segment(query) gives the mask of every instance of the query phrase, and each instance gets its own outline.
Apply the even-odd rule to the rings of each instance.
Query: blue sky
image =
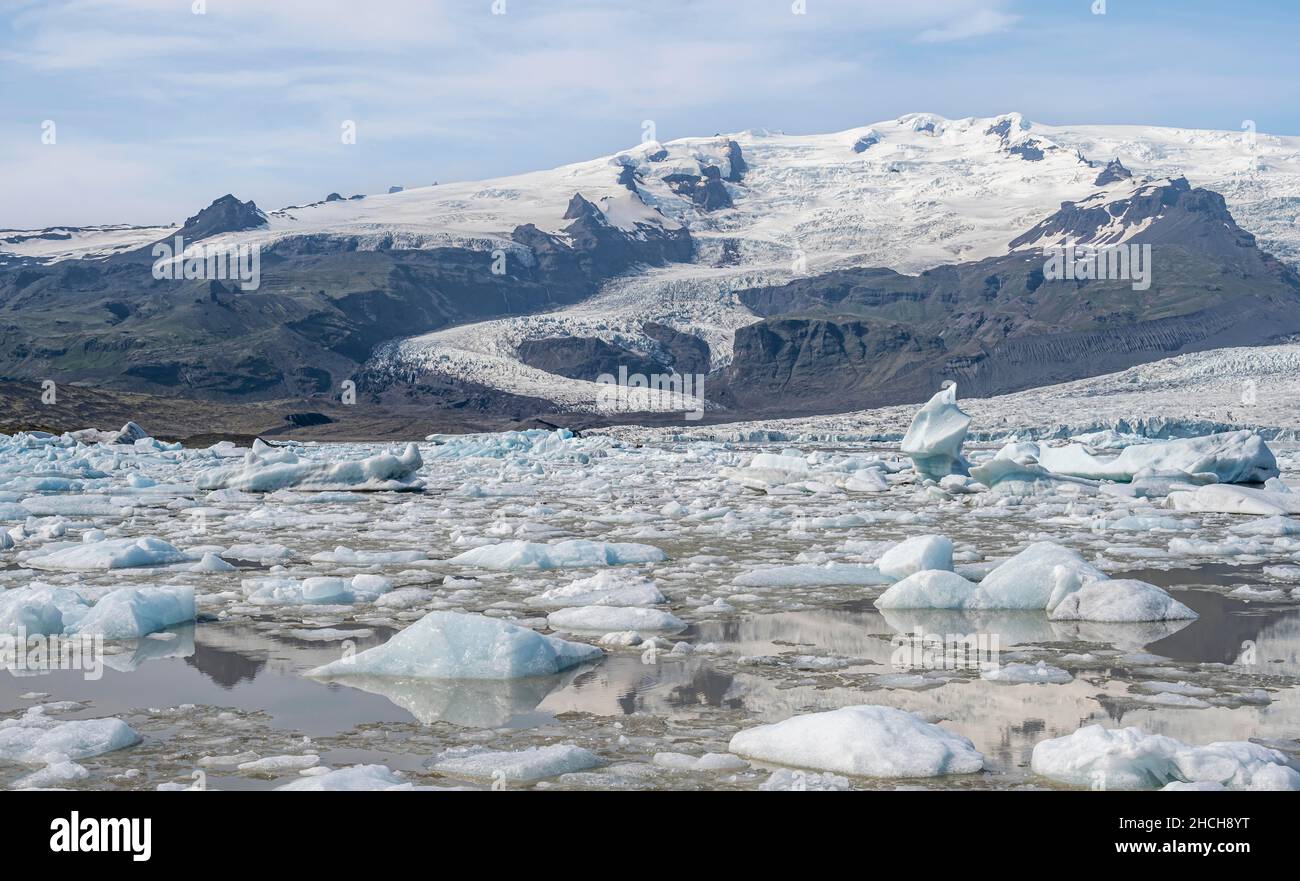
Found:
[[[796,132],[836,131],[920,110],[957,118],[1020,111],[1030,119],[1054,123],[1139,123],[1236,130],[1249,118],[1265,133],[1300,134],[1299,5],[1291,1],[1105,0],[1105,15],[1093,14],[1093,0],[805,0],[806,13],[794,14],[791,0],[449,0],[89,0],[0,0],[0,227],[179,221],[228,191],[270,209],[324,197],[515,173],[614,152],[638,142],[643,120],[654,120],[660,139],[761,127]],[[345,120],[356,125],[356,143],[341,143]],[[41,143],[44,121],[54,121],[55,144]]]

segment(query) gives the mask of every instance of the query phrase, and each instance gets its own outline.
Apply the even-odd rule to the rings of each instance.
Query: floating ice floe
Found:
[[[949,384],[931,398],[915,415],[900,446],[901,451],[910,457],[918,474],[928,479],[937,480],[952,474],[965,475],[969,473],[969,465],[962,456],[962,448],[971,420],[956,404],[956,384]]]
[[[300,605],[349,604],[357,602],[372,602],[392,589],[391,581],[381,576],[364,573],[354,576],[350,579],[332,576],[316,576],[300,580],[283,577],[245,579],[240,585],[253,605]]]
[[[552,630],[604,634],[615,631],[625,631],[678,632],[687,628],[687,623],[668,612],[648,608],[624,606],[593,605],[589,606],[560,609],[549,614],[547,621]]]
[[[981,673],[981,678],[985,680],[1010,684],[1063,684],[1073,681],[1073,676],[1066,670],[1048,665],[1040,660],[1037,664],[1010,663],[991,668]]]
[[[89,608],[85,600],[73,590],[33,584],[29,587],[0,590],[0,634],[13,634],[24,633],[28,636],[45,636],[61,634],[67,624],[79,620]]]
[[[422,489],[423,484],[414,474],[424,465],[416,444],[408,444],[402,454],[383,453],[360,460],[317,461],[300,458],[293,450],[272,448],[258,440],[239,466],[213,468],[199,474],[194,483],[199,490],[235,489],[247,492],[268,492],[289,488],[301,491],[409,491]]]
[[[73,624],[66,626],[65,632],[70,634],[97,635],[110,640],[137,639],[179,624],[192,623],[196,616],[194,588],[186,586],[162,586],[158,587],[123,588],[110,592],[101,598]]]
[[[553,588],[524,600],[528,605],[552,609],[587,606],[648,606],[668,602],[652,581],[620,572],[605,570],[590,577],[576,580],[569,584]]]
[[[543,635],[501,620],[479,615],[434,611],[397,634],[383,645],[311,670],[307,675],[320,678],[360,675],[447,679],[485,679],[496,680],[550,675],[604,656],[599,648]]]
[[[322,774],[312,774],[276,787],[276,791],[382,791],[411,789],[412,785],[404,780],[401,775],[382,765],[358,765],[345,768],[331,770]]]
[[[948,731],[913,714],[890,707],[866,705],[796,716],[780,722],[743,730],[731,738],[729,751],[756,761],[870,777],[926,777],[977,772],[983,768],[984,757],[967,738]]]
[[[1103,459],[1095,456],[1082,444],[1060,446],[1032,443],[1015,443],[1003,448],[997,457],[1021,461],[1029,455],[1048,471],[1059,475],[1127,482],[1142,473],[1183,473],[1189,475],[1211,475],[1221,483],[1247,483],[1262,482],[1279,474],[1274,454],[1257,434],[1244,430],[1175,440],[1153,441],[1125,447],[1115,456]]]
[[[661,549],[648,545],[633,543],[610,543],[573,539],[550,544],[537,543],[517,540],[470,549],[448,561],[453,564],[494,570],[579,568],[661,562],[668,558]]]
[[[874,493],[888,491],[889,485],[885,477],[886,464],[875,458],[856,457],[834,458],[817,453],[806,456],[795,450],[787,450],[780,453],[756,453],[744,467],[720,469],[719,475],[749,488],[772,494],[798,494],[840,492],[844,491]]]
[[[51,553],[28,557],[21,562],[30,569],[85,571],[164,566],[190,560],[189,556],[166,541],[153,537],[109,539],[62,546]]]
[[[1196,613],[1154,585],[1132,580],[1111,580],[1073,551],[1050,542],[1037,542],[1001,564],[976,584],[954,573],[940,570],[918,572],[893,585],[874,602],[882,610],[913,609],[982,610],[1044,610],[1055,621],[1137,622],[1195,619]]]
[[[1192,746],[1168,736],[1148,734],[1137,728],[1108,729],[1092,724],[1067,736],[1043,741],[1035,745],[1032,756],[1032,767],[1035,773],[1069,784],[1115,790],[1158,789],[1169,784],[1215,784],[1228,789],[1300,790],[1300,773],[1289,767],[1284,753],[1253,743],[1240,741],[1212,743],[1206,746]]]
[[[829,562],[821,565],[803,564],[763,567],[740,574],[732,580],[732,584],[739,587],[761,588],[766,587],[816,587],[827,586],[880,585],[890,583],[891,579],[885,576],[874,566],[848,563]]]
[[[876,562],[875,566],[885,578],[900,579],[924,570],[951,570],[953,566],[953,544],[947,537],[938,535],[926,535],[907,539],[887,550]]]
[[[29,764],[46,764],[86,758],[129,747],[139,743],[141,739],[125,722],[115,718],[63,721],[51,718],[38,706],[30,709],[20,717],[0,721],[0,760]]]
[[[1047,495],[1065,492],[1077,493],[1095,490],[1098,486],[1097,481],[1054,473],[1043,467],[1028,453],[1017,460],[999,453],[996,457],[970,468],[970,476],[983,485],[1002,494],[1022,496]]]
[[[1165,501],[1166,506],[1174,510],[1186,512],[1256,515],[1270,517],[1281,515],[1300,514],[1300,494],[1280,491],[1219,484],[1211,484],[1191,490],[1170,492]]]
[[[1189,620],[1197,617],[1196,613],[1160,588],[1142,581],[1126,579],[1090,581],[1064,596],[1050,611],[1051,620],[1064,621],[1075,620],[1101,622],[1135,622]]]
[[[529,783],[563,774],[578,772],[599,766],[601,762],[598,756],[588,750],[570,744],[557,744],[549,746],[536,747],[515,751],[501,751],[467,748],[449,750],[433,762],[432,769],[450,776],[517,783]]]

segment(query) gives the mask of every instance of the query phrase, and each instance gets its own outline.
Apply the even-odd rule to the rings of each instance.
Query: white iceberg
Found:
[[[961,411],[956,402],[956,383],[940,390],[916,413],[900,446],[901,451],[910,457],[918,474],[928,479],[937,480],[951,474],[967,475],[970,466],[962,456],[962,448],[972,417]]]
[[[165,566],[189,560],[188,555],[167,542],[154,537],[107,539],[64,547],[51,553],[30,557],[23,561],[23,565],[31,568],[49,570],[86,571]]]
[[[370,791],[403,790],[412,789],[411,784],[403,780],[399,774],[382,765],[358,765],[303,777],[277,787],[275,791]]]
[[[556,610],[548,615],[548,624],[552,630],[606,634],[615,631],[630,631],[679,632],[687,627],[686,623],[670,613],[655,609],[625,606],[586,606]]]
[[[926,777],[977,772],[983,768],[984,757],[967,738],[948,731],[913,714],[890,707],[866,705],[846,707],[831,711],[795,716],[784,721],[743,730],[731,737],[729,751],[757,761],[869,777]]]
[[[18,718],[0,721],[0,760],[29,764],[45,764],[91,757],[132,746],[140,742],[141,738],[124,722],[115,718],[61,721],[46,716],[39,707],[34,707]]]
[[[930,609],[961,610],[974,607],[971,602],[978,596],[978,586],[952,571],[940,570],[931,570],[914,573],[893,585],[875,600],[874,605],[881,610],[910,609]]]
[[[400,455],[387,452],[359,460],[321,461],[302,459],[292,450],[272,448],[258,441],[239,466],[214,468],[199,474],[194,484],[199,490],[235,489],[247,492],[269,492],[290,488],[300,491],[408,491],[422,489],[422,483],[413,475],[424,465],[416,444],[409,444]]]
[[[999,452],[999,455],[970,469],[970,477],[987,487],[1003,494],[1020,496],[1047,495],[1063,492],[1079,492],[1095,490],[1098,485],[1096,481],[1055,473],[1043,467],[1029,454],[1016,460]]]
[[[555,609],[568,607],[591,606],[645,606],[666,603],[666,599],[652,581],[615,571],[605,570],[590,577],[576,580],[569,584],[553,588],[524,600],[528,605]]]
[[[319,678],[353,675],[387,676],[444,679],[489,679],[496,680],[550,675],[604,656],[599,648],[543,635],[507,622],[480,615],[436,611],[428,614],[380,646],[311,670],[307,675]]]
[[[194,622],[196,614],[194,588],[186,586],[163,586],[157,587],[121,588],[104,595],[75,623],[65,629],[70,634],[99,635],[106,639],[136,639],[175,625]]]
[[[550,544],[538,543],[516,540],[471,549],[451,559],[449,563],[493,570],[579,568],[660,562],[668,558],[662,550],[652,546],[634,543],[610,543],[573,539]]]
[[[588,750],[569,744],[556,744],[515,751],[498,751],[469,748],[448,751],[432,763],[433,770],[451,776],[517,783],[528,783],[547,778],[589,769],[601,764],[600,758]]]
[[[0,590],[0,634],[15,634],[24,633],[29,637],[61,634],[68,623],[78,620],[90,607],[76,592],[67,589],[44,586]]]
[[[907,539],[887,550],[876,562],[876,567],[882,575],[892,579],[902,579],[915,573],[926,570],[951,570],[953,566],[953,544],[947,537],[938,535],[926,535]]]
[[[1196,613],[1158,587],[1138,580],[1122,579],[1109,579],[1089,582],[1064,596],[1050,612],[1050,619],[1061,621],[1078,620],[1100,622],[1141,622],[1196,619]]]
[[[1293,493],[1220,484],[1209,484],[1195,489],[1170,492],[1165,501],[1166,507],[1183,512],[1257,515],[1267,517],[1300,514],[1300,493]]]
[[[1101,458],[1094,455],[1082,444],[1059,446],[1019,443],[1004,447],[997,457],[1020,460],[1028,454],[1051,473],[1086,478],[1129,482],[1142,472],[1163,473],[1184,473],[1188,475],[1213,475],[1220,483],[1245,483],[1262,482],[1279,474],[1274,454],[1257,434],[1244,430],[1197,437],[1163,441],[1152,441],[1125,447],[1116,456]]]
[[[1170,783],[1217,783],[1228,789],[1252,789],[1259,788],[1300,790],[1300,773],[1286,766],[1287,758],[1283,753],[1249,742],[1217,742],[1202,747],[1192,746],[1167,736],[1148,734],[1137,728],[1108,729],[1092,724],[1067,736],[1043,741],[1035,745],[1032,756],[1032,767],[1035,773],[1069,784],[1114,790],[1158,789]]]

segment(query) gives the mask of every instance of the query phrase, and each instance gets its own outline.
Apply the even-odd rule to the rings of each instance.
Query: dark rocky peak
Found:
[[[266,215],[258,209],[253,201],[241,202],[232,195],[228,194],[216,200],[209,206],[186,220],[178,234],[187,240],[194,241],[220,234],[258,228],[268,225]]]
[[[1132,172],[1125,167],[1117,157],[1109,162],[1095,180],[1094,185],[1099,186],[1103,186],[1123,180],[1130,179],[1133,177]]]
[[[726,179],[730,182],[735,183],[741,182],[745,173],[748,169],[741,147],[735,140],[727,140],[727,154],[729,162],[730,170]]]
[[[1184,177],[1135,183],[1131,190],[1117,197],[1102,192],[1078,202],[1064,202],[1058,211],[1010,243],[1012,250],[1047,243],[1056,244],[1068,238],[1081,245],[1106,245],[1121,242],[1178,247],[1228,262],[1244,272],[1262,271],[1263,263],[1274,261],[1256,248],[1255,237],[1238,226],[1219,193],[1203,188],[1192,188]]]
[[[1028,161],[1039,161],[1044,158],[1044,154],[1041,143],[1031,138],[1009,148],[1008,153],[1018,156],[1022,159]]]
[[[666,176],[662,179],[674,193],[687,197],[704,211],[710,211],[733,207],[733,203],[724,183],[720,170],[717,166],[705,165],[701,167],[701,175],[694,175],[683,172],[678,172]]]
[[[864,152],[872,146],[879,142],[879,137],[874,133],[861,136],[857,139],[852,146],[852,151],[859,154]]]
[[[1005,145],[1010,136],[1012,121],[1010,118],[1005,118],[989,126],[985,131],[985,135],[997,136]]]
[[[569,203],[563,219],[568,220],[579,220],[584,219],[606,225],[607,221],[602,211],[579,193],[575,193]]]

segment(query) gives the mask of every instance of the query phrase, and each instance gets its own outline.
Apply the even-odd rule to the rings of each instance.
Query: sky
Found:
[[[639,143],[647,120],[660,140],[761,128],[801,133],[838,131],[920,111],[955,118],[1015,112],[1045,123],[1135,123],[1238,131],[1248,118],[1265,134],[1300,134],[1300,3],[1288,0],[630,0],[0,0],[0,228],[178,222],[227,192],[267,210],[342,195],[512,174],[606,155]]]

